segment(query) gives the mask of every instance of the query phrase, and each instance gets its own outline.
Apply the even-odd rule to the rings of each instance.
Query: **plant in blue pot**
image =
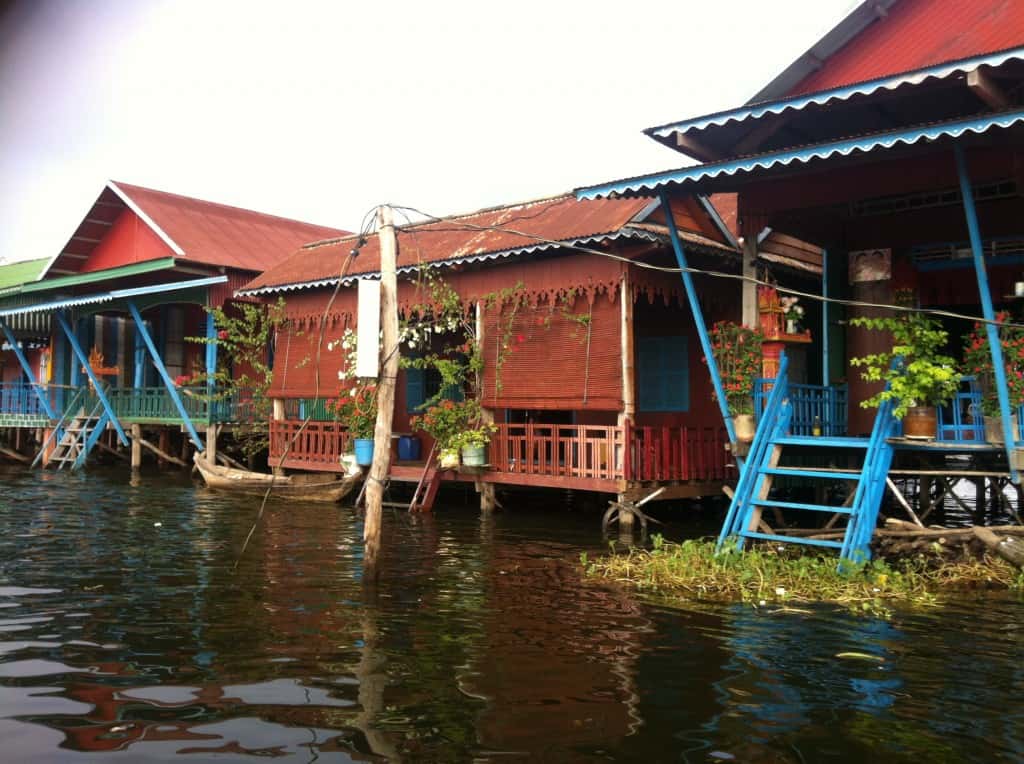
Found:
[[[339,421],[346,425],[355,453],[357,464],[364,467],[372,465],[374,448],[374,432],[377,415],[377,386],[375,382],[356,385],[342,395],[336,409]]]

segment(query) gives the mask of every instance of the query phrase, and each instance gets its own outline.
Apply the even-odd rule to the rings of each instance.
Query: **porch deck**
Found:
[[[680,484],[690,486],[691,495],[719,492],[722,482],[731,476],[724,430],[714,428],[661,427],[657,428],[580,425],[500,424],[488,448],[488,469],[479,474],[445,473],[445,480],[478,481],[500,484],[623,493],[642,484]],[[302,470],[341,471],[340,456],[349,450],[349,435],[343,425],[333,422],[286,419],[270,422],[270,465]],[[423,462],[402,462],[392,459],[391,479],[418,482],[423,472]]]
[[[105,390],[117,418],[124,424],[150,424],[180,426],[185,421],[165,387],[134,388],[130,387],[112,387]],[[186,414],[197,425],[244,423],[253,421],[256,414],[252,396],[248,394],[196,387],[178,389]],[[55,423],[47,416],[34,386],[26,383],[0,383],[0,427],[50,427]],[[95,403],[95,395],[89,389],[55,385],[38,386],[58,418],[68,412],[64,409],[70,401],[77,400],[76,405],[92,408]],[[83,396],[76,398],[76,392],[83,390]]]

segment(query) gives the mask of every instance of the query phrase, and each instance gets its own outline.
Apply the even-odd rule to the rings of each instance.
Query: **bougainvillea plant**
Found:
[[[965,338],[964,355],[965,372],[977,378],[982,394],[981,406],[983,415],[991,417],[1000,415],[1000,407],[990,346],[985,325],[979,322],[975,324],[972,332]],[[1004,311],[997,314],[996,319],[1002,351],[1011,408],[1015,409],[1024,403],[1024,328],[1004,325],[1010,322],[1010,315]]]
[[[763,336],[760,330],[748,327],[729,321],[720,321],[713,325],[710,334],[713,357],[718,367],[730,415],[753,414],[753,393],[755,380],[761,375],[763,353],[762,352]],[[712,399],[717,400],[713,392]]]
[[[351,437],[355,439],[373,439],[377,416],[377,408],[378,390],[376,382],[366,382],[352,386],[336,400],[327,402],[327,409],[333,413],[337,420],[345,424]]]

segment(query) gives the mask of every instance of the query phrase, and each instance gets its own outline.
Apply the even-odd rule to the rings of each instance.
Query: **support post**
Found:
[[[69,341],[75,358],[74,366],[81,365],[93,387],[96,394],[103,408],[115,430],[122,445],[128,446],[128,440],[116,415],[103,389],[102,383],[98,380],[89,364],[88,358],[81,347],[77,337],[61,311],[57,311],[55,315],[57,320]]]
[[[1015,463],[1014,454],[1017,435],[1013,430],[1011,418],[1012,414],[1006,377],[1006,372],[998,328],[995,324],[995,314],[985,266],[979,226],[966,160],[962,146],[955,144],[954,151],[960,186],[984,317],[986,321],[986,332],[990,347],[1001,414],[1005,448],[1011,480],[1015,484],[1020,484],[1020,475]]]
[[[484,482],[478,478],[478,489],[480,496],[480,507],[482,512],[489,512],[494,510],[497,504],[496,500],[495,485],[490,482]],[[483,304],[477,300],[475,307],[475,335],[477,346],[483,348],[485,340],[485,318]],[[494,411],[481,406],[481,418],[484,424],[494,424]],[[476,388],[480,391],[484,390],[483,372],[479,372]]]
[[[756,264],[758,249],[758,237],[754,234],[747,234],[743,240],[742,273],[744,279],[742,283],[742,325],[752,328],[757,328],[759,324],[758,302],[756,278],[757,274]]]
[[[822,294],[823,298],[822,307],[822,382],[823,388],[828,388],[830,383],[830,315],[829,290],[828,249],[822,249]]]
[[[285,403],[283,399],[275,398],[271,400],[272,406],[272,419],[276,421],[283,421],[285,418]],[[280,460],[272,460],[271,466],[272,472],[275,476],[282,477],[286,475],[285,469],[279,466]]]
[[[134,339],[134,369],[133,388],[137,390],[144,386],[145,363],[145,347],[143,342],[141,333],[136,328]]]
[[[620,314],[620,341],[622,360],[621,366],[623,407],[618,421],[619,427],[625,427],[627,422],[634,423],[636,408],[634,351],[634,306],[631,286],[629,278],[629,266],[625,264],[620,286],[621,309]]]
[[[215,385],[214,378],[217,367],[217,358],[218,352],[216,327],[213,312],[208,312],[206,316],[206,338],[207,342],[205,346],[206,350],[205,363],[206,369],[208,394],[213,394]]]
[[[216,465],[217,451],[217,442],[220,426],[212,422],[207,425],[206,434],[206,458],[208,463],[212,465]]]
[[[710,339],[684,251],[678,233],[666,191],[661,191],[659,195],[666,219],[675,256],[679,267],[682,271],[681,275],[704,356],[707,360],[707,365],[727,434],[731,443],[736,444],[735,430],[729,413],[727,401],[719,370],[713,354]],[[756,289],[755,291],[754,308],[756,312]]]
[[[4,318],[0,318],[0,327],[8,343],[11,347],[26,377],[28,382],[38,399],[43,410],[49,419],[54,420],[59,419],[47,397],[46,393],[36,377],[18,341]]]
[[[399,367],[398,320],[396,271],[397,251],[397,240],[394,227],[392,209],[386,205],[378,207],[378,235],[380,251],[381,281],[381,320],[383,339],[383,366],[378,387],[378,409],[374,435],[374,454],[366,489],[366,510],[364,523],[365,579],[375,581],[379,573],[378,563],[381,541],[381,524],[384,483],[389,473],[391,456],[391,438],[396,380]]]
[[[197,450],[202,452],[204,447],[176,389],[166,369],[141,316],[133,301],[129,300],[127,306],[136,326],[137,330],[150,354],[151,359],[184,423],[189,435]]]
[[[137,423],[130,424],[131,442],[131,460],[130,462],[132,470],[137,470],[141,468],[142,458],[142,442],[141,444],[142,434],[141,425]]]

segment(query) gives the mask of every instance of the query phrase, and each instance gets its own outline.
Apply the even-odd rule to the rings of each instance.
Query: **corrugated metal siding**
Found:
[[[1012,48],[1024,44],[1024,4],[1018,0],[902,0],[890,10],[889,15],[872,24],[825,62],[821,69],[801,81],[789,95],[798,95],[837,87],[968,57]]]
[[[596,296],[591,306],[585,297],[559,298],[521,307],[510,322],[508,305],[500,318],[496,307],[486,312],[484,356],[487,373],[484,385],[484,403],[491,408],[620,410],[622,406],[620,320],[619,292],[613,292],[613,300],[604,294]],[[508,345],[499,374],[494,373],[500,346],[507,337]],[[589,316],[589,327],[581,320]]]

